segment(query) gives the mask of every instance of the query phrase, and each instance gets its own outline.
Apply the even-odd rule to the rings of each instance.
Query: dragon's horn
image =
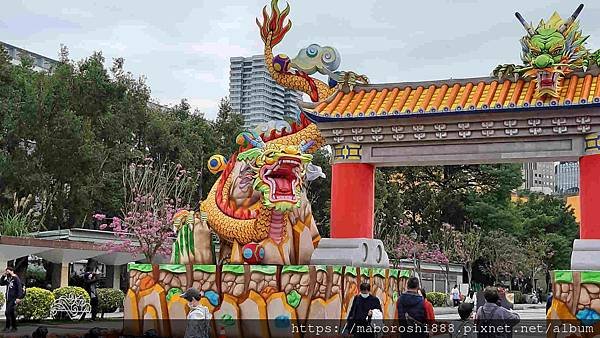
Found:
[[[558,31],[561,33],[563,33],[576,19],[582,10],[584,6],[584,4],[580,4],[576,9],[572,15],[559,27]]]
[[[516,17],[524,27],[527,32],[530,36],[533,36],[535,34],[535,30],[532,28],[530,24],[526,22],[526,21],[519,12],[515,12],[515,15]]]
[[[315,143],[315,141],[313,140],[308,140],[310,141],[301,144],[300,147],[301,152],[304,153],[308,151]]]
[[[244,146],[248,143],[250,143],[253,147],[258,148],[263,148],[265,144],[264,143],[261,137],[257,135],[254,133],[247,132],[243,132],[238,135],[238,136],[236,141],[238,145]]]

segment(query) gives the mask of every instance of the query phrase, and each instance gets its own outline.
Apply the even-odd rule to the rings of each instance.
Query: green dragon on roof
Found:
[[[583,8],[582,3],[565,22],[556,11],[547,21],[542,19],[535,29],[517,11],[515,15],[524,27],[527,33],[521,40],[522,50],[521,58],[524,65],[505,64],[497,66],[491,74],[500,79],[511,77],[527,80],[535,79],[536,83],[536,97],[541,100],[547,96],[557,98],[559,97],[562,81],[565,75],[574,71],[585,71],[590,67],[600,65],[600,50],[592,53],[586,48],[585,43],[589,36],[583,36],[577,18]]]

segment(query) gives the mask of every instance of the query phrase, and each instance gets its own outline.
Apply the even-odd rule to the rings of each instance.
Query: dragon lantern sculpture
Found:
[[[240,151],[227,159],[220,155],[213,155],[208,162],[209,171],[220,176],[201,205],[199,212],[186,210],[178,212],[173,219],[177,237],[173,249],[172,262],[179,264],[211,264],[215,262],[211,237],[213,231],[220,239],[219,263],[242,264],[308,264],[312,254],[320,238],[306,194],[306,182],[324,176],[318,167],[311,165],[312,154],[325,143],[318,129],[301,114],[299,121],[280,131],[273,129],[260,135],[255,132],[244,132],[237,136],[236,141],[240,146]],[[355,85],[368,83],[367,77],[348,71],[337,71],[341,61],[339,52],[332,47],[313,44],[301,50],[292,61],[284,54],[273,55],[272,49],[280,42],[291,27],[291,22],[286,20],[289,10],[289,4],[282,12],[277,5],[277,0],[272,0],[271,5],[272,15],[263,8],[263,22],[257,21],[264,44],[265,65],[273,78],[281,86],[306,93],[314,103],[329,100],[340,90],[351,90]],[[309,76],[318,72],[329,77],[327,83]]]
[[[560,93],[562,80],[566,74],[574,71],[585,70],[589,67],[600,63],[600,55],[599,51],[592,53],[585,47],[585,43],[589,36],[583,36],[576,19],[583,8],[582,3],[566,21],[561,18],[559,14],[555,12],[548,21],[541,20],[535,28],[524,19],[520,13],[516,12],[515,15],[524,27],[527,33],[521,40],[522,50],[521,59],[525,65],[519,66],[512,64],[499,65],[494,69],[493,75],[499,78],[515,76],[515,79],[521,77],[527,80],[536,79],[536,95],[539,100],[547,97],[558,98]]]

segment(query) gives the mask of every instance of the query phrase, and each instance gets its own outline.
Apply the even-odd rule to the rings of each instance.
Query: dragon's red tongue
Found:
[[[541,85],[544,86],[553,86],[554,83],[552,74],[542,74],[541,77]]]
[[[279,177],[274,179],[276,184],[276,193],[279,194],[288,194],[292,193],[292,186],[291,181],[287,178],[281,177]]]

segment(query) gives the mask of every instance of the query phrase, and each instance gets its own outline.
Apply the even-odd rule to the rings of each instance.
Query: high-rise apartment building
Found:
[[[39,71],[51,71],[52,67],[58,63],[58,61],[42,55],[32,52],[26,50],[12,45],[4,42],[0,41],[0,46],[4,48],[8,53],[10,59],[13,64],[20,64],[22,58],[26,56],[32,59],[33,63],[34,70]]]
[[[296,102],[301,99],[301,93],[287,89],[277,84],[271,77],[266,68],[263,55],[256,55],[249,57],[232,57],[230,60],[230,98],[232,109],[237,112],[242,114],[244,118],[246,128],[253,128],[262,123],[277,120],[284,120],[285,116],[296,117],[300,110]]]
[[[555,175],[554,162],[535,162],[533,163],[523,163],[522,172],[524,181],[522,187],[523,189],[535,192],[540,192],[548,195],[554,193],[555,183]]]
[[[579,162],[561,162],[556,166],[555,175],[555,192],[558,194],[575,194],[579,192]]]

